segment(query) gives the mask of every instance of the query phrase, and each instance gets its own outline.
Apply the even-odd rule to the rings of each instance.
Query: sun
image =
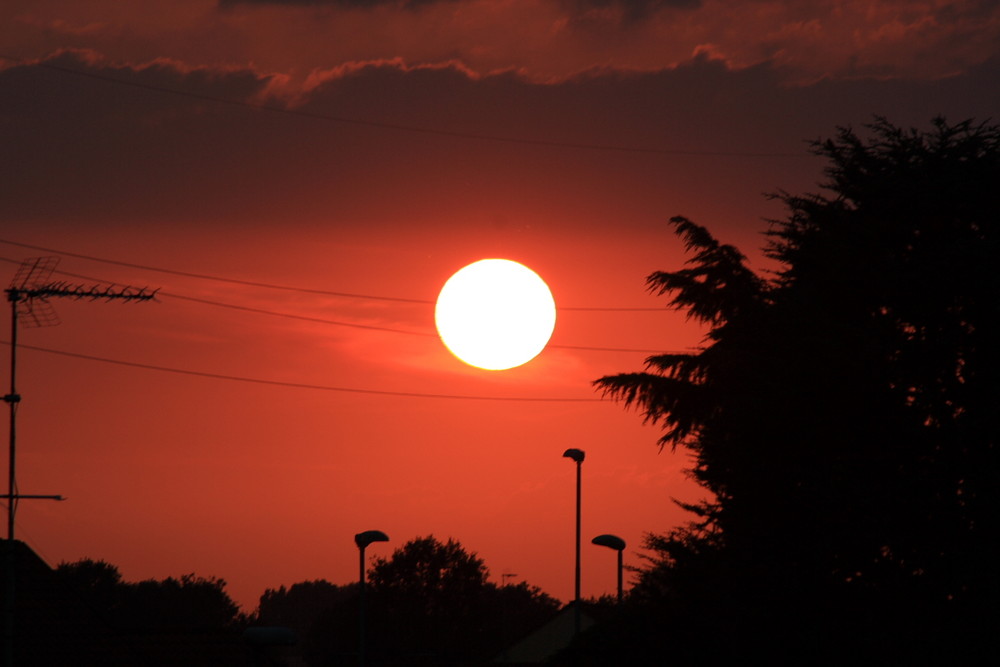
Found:
[[[435,312],[436,327],[444,344],[453,355],[467,364],[489,370],[503,370],[523,365],[538,355],[548,343],[554,329],[556,316],[554,299],[547,285],[538,274],[520,263],[504,259],[484,259],[464,267],[451,276],[444,285],[438,297]]]

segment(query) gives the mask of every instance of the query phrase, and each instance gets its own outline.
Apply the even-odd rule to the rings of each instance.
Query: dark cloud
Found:
[[[595,13],[613,12],[616,18],[627,24],[639,22],[662,10],[695,10],[700,8],[703,0],[557,0],[573,18],[574,23],[583,24],[596,19]]]
[[[186,209],[218,214],[220,168],[239,180],[240,162],[254,163],[267,143],[267,136],[239,137],[239,129],[255,115],[250,110],[207,101],[211,98],[245,101],[263,93],[271,79],[247,70],[215,70],[207,68],[185,68],[169,62],[155,62],[139,67],[107,64],[81,52],[64,52],[38,63],[10,67],[0,72],[0,137],[12,139],[2,160],[26,166],[17,179],[0,184],[0,199],[10,202],[15,216],[62,218],[77,205],[81,216],[121,218],[160,209],[167,215]]]
[[[999,9],[995,0],[966,0],[962,2],[955,2],[931,9],[930,13],[940,22],[946,24],[955,23],[964,19],[985,20],[997,15]]]
[[[383,6],[398,6],[408,8],[414,8],[434,4],[459,2],[463,0],[219,0],[219,7],[231,7],[243,5],[323,6],[350,8],[359,8]],[[611,8],[617,9],[630,16],[642,16],[663,8],[695,9],[701,6],[703,0],[558,0],[573,11],[584,11],[592,9]]]
[[[37,64],[0,69],[1,198],[6,221],[59,220],[120,221],[322,219],[333,225],[376,220],[475,219],[484,215],[593,224],[614,220],[657,221],[676,212],[707,219],[757,222],[766,212],[760,193],[782,188],[794,191],[811,188],[821,176],[806,152],[806,140],[829,136],[837,125],[861,125],[881,113],[897,124],[923,126],[939,112],[953,119],[997,117],[1000,101],[995,60],[964,76],[933,82],[859,80],[790,87],[767,64],[735,71],[704,55],[674,69],[632,74],[607,71],[552,84],[535,83],[514,72],[479,77],[457,66],[408,67],[399,62],[360,63],[318,75],[293,115],[239,103],[261,99],[274,80],[247,69],[188,68],[167,61],[134,66],[112,65],[74,51]],[[593,149],[594,145],[677,150],[658,154]],[[784,153],[801,157],[738,157],[731,153]]]
[[[458,2],[462,0],[219,0],[219,6],[223,8],[250,5],[306,6],[322,6],[346,8],[370,8],[384,6],[395,6],[412,9],[432,4],[447,2]]]
[[[644,14],[660,9],[672,8],[681,9],[696,9],[702,5],[702,0],[563,0],[563,4],[573,7],[588,9],[589,8],[599,8],[612,7],[622,9],[629,13]]]

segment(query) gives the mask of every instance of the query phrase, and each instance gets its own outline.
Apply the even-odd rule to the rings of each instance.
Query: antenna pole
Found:
[[[16,435],[16,428],[15,424],[17,403],[20,399],[16,392],[16,354],[18,322],[18,303],[21,293],[17,290],[9,290],[8,295],[11,305],[11,348],[10,371],[10,393],[2,398],[9,404],[9,456],[8,479],[8,502],[7,539],[12,543],[14,539],[14,527],[15,507],[17,499],[15,485]]]

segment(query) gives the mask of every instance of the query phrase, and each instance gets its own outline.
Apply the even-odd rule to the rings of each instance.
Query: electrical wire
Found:
[[[60,255],[124,267],[145,270],[172,275],[254,287],[321,295],[368,300],[400,302],[419,304],[427,304],[433,302],[426,300],[359,294],[259,282],[163,268],[98,257],[3,239],[0,239],[0,243]]]
[[[562,397],[510,397],[446,394],[381,390],[292,382],[223,374],[128,361],[18,343],[18,348],[36,351],[78,359],[161,372],[223,380],[264,385],[333,392],[415,398],[485,401],[557,403],[589,403],[602,402],[602,398]],[[0,344],[11,345],[9,340],[0,340]]]
[[[243,311],[331,325],[426,337],[436,337],[435,333],[409,330],[383,326],[354,323],[301,315],[233,304],[195,297],[186,296],[160,290],[158,295],[217,307],[221,307]],[[553,348],[586,351],[635,353],[664,354],[663,350],[658,349],[624,348],[554,344],[550,344],[545,347]],[[56,271],[68,275],[75,275],[62,272]]]
[[[223,302],[169,292],[161,289],[157,291],[157,297],[167,297],[212,306],[247,312],[330,325],[426,337],[435,337],[434,333],[410,330],[384,326],[355,323],[283,312]],[[630,353],[659,354],[666,353],[660,349],[565,345],[561,344],[550,344],[546,346],[552,348],[586,351]],[[53,273],[99,283],[111,282],[89,276],[58,270]],[[17,264],[17,260],[0,256],[0,261]]]
[[[20,344],[22,348],[68,357],[148,370],[231,381],[296,388],[347,393],[403,397],[460,400],[520,402],[600,402],[601,398],[537,397],[503,397],[407,392],[311,384],[238,376],[134,362],[24,344]],[[279,312],[169,293],[160,290],[159,295],[213,306],[329,324],[379,330],[414,335],[433,335],[424,333],[371,325],[358,324]],[[662,350],[641,350],[626,348],[601,348],[581,346],[551,345],[565,349],[634,352],[662,353]],[[56,273],[86,280],[98,280],[91,277],[57,270]],[[2,242],[52,252],[58,252],[51,249],[0,240]],[[148,268],[137,265],[109,260],[109,262],[136,268]],[[0,260],[17,264],[16,260],[0,256]],[[269,286],[262,283],[251,283],[257,286]],[[10,341],[2,340],[3,344],[10,345]],[[212,279],[228,281],[222,278],[210,277]]]
[[[268,283],[169,269],[127,262],[77,253],[4,239],[0,239],[0,243],[44,252],[113,265],[179,276],[232,284],[270,289],[365,300],[398,302],[424,305],[433,304],[432,300],[351,293]],[[559,307],[563,311],[612,312],[664,312],[665,308],[639,307]]]
[[[814,157],[807,153],[689,150],[534,139],[447,130],[410,125],[343,117],[272,105],[216,96],[179,89],[159,86],[61,66],[35,59],[31,64],[37,67],[65,74],[97,80],[111,84],[232,106],[237,106],[280,114],[330,122],[412,133],[490,142],[595,151],[661,155],[668,156],[747,158],[795,158]],[[24,66],[30,65],[27,59],[1,54],[0,58],[10,60]]]

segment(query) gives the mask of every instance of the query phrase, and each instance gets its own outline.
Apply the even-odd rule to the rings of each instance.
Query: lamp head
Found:
[[[574,448],[570,448],[563,453],[563,457],[567,457],[573,459],[577,464],[582,463],[585,457],[585,452],[582,450]]]
[[[602,534],[592,539],[592,543],[598,545],[607,547],[619,551],[623,551],[626,546],[625,540],[617,536],[609,534]]]
[[[384,532],[377,530],[370,530],[359,533],[354,536],[355,543],[359,548],[363,549],[373,542],[381,542],[388,541],[389,537]]]

